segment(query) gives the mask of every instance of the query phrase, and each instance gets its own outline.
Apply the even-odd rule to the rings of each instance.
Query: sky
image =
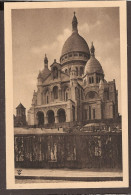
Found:
[[[20,102],[25,106],[27,111],[31,106],[33,94],[33,90],[37,90],[37,78],[39,71],[44,68],[44,61],[45,52],[48,58],[49,67],[53,62],[55,58],[59,62],[63,45],[67,38],[71,35],[72,31],[72,24],[71,26],[74,11],[76,12],[76,16],[78,20],[78,31],[81,36],[85,39],[89,47],[91,46],[91,42],[93,41],[95,48],[95,55],[101,64],[103,68],[105,75],[105,79],[108,81],[112,81],[114,78],[116,82],[116,87],[118,90],[118,99],[119,113],[121,113],[121,108],[120,104],[121,100],[120,69],[120,37],[119,14],[119,8],[54,8],[32,9],[22,9],[12,10],[12,42],[13,83],[14,114],[16,114],[15,108],[17,107]]]

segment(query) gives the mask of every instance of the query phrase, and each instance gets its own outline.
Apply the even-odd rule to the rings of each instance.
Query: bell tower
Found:
[[[16,108],[16,114],[14,122],[14,126],[18,127],[22,126],[21,127],[26,125],[26,108],[20,103]]]

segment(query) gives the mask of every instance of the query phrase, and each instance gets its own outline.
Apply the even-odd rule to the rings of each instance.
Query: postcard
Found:
[[[4,3],[5,45],[5,66],[6,104],[6,167],[7,189],[31,189],[102,188],[128,187],[129,183],[128,168],[128,121],[127,78],[127,37],[126,14],[126,1],[91,1],[85,2],[81,1],[73,2],[30,2]]]

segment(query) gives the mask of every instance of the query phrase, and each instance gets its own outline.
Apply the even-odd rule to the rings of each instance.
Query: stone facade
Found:
[[[116,119],[118,116],[118,93],[115,84],[115,80],[108,82],[104,79],[104,72],[100,63],[95,57],[95,49],[93,43],[92,44],[90,50],[84,38],[79,35],[77,25],[78,27],[78,22],[75,13],[72,22],[72,33],[70,37],[65,42],[63,47],[62,52],[60,59],[60,63],[54,61],[49,70],[48,65],[48,60],[46,54],[44,60],[44,69],[38,73],[37,91],[33,93],[32,105],[28,112],[28,125],[33,126],[41,126],[50,127],[55,126],[59,127],[60,126],[65,127],[85,124],[92,120]]]

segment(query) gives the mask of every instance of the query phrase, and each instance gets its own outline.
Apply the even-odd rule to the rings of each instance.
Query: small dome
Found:
[[[103,89],[109,86],[106,85],[108,84],[106,80],[105,79],[101,79],[99,84],[99,88],[103,88]]]
[[[86,65],[85,70],[85,74],[90,73],[99,73],[104,74],[102,67],[99,61],[95,58],[95,53],[94,55],[95,49],[93,45],[93,42],[90,50],[91,54],[91,56]]]
[[[76,52],[74,51],[80,52],[84,52],[88,54],[90,53],[89,50],[89,48],[86,42],[83,37],[81,37],[77,32],[73,32],[75,33],[71,33],[73,34],[68,38],[64,44],[62,51],[61,57],[62,56],[70,52]]]
[[[44,64],[48,64],[48,59],[46,55],[45,53]]]
[[[46,67],[39,73],[38,78],[42,78],[43,80],[52,72]]]
[[[103,70],[101,65],[99,61],[94,57],[96,56],[91,56],[91,57],[87,63],[85,69],[85,74],[90,73],[95,73],[95,72],[103,74]]]

